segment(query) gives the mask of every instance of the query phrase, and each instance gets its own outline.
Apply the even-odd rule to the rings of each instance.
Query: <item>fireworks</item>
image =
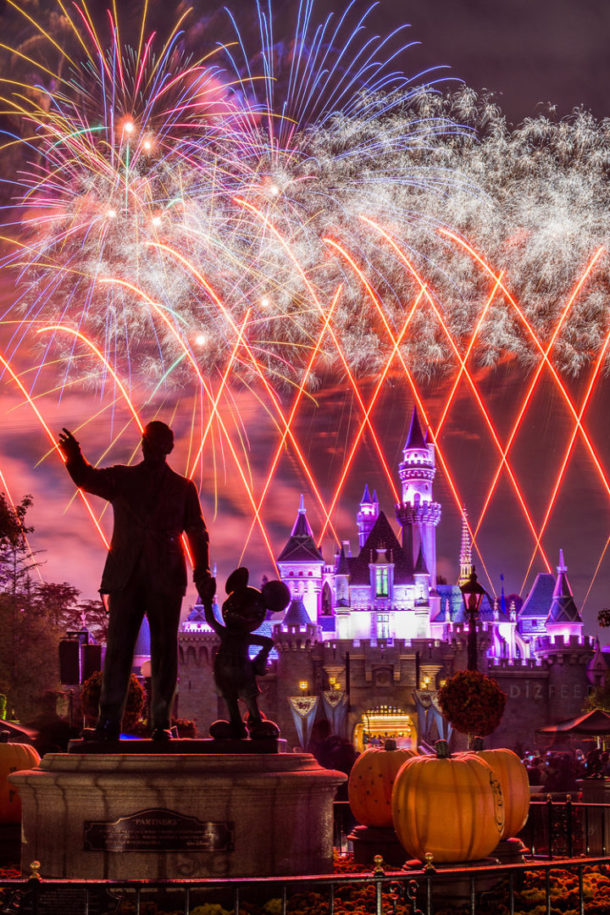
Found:
[[[355,372],[384,367],[388,340],[379,332],[378,318],[353,271],[329,251],[328,237],[349,250],[380,296],[393,329],[399,328],[405,305],[418,288],[410,272],[364,216],[389,233],[433,291],[453,340],[467,338],[485,292],[485,274],[437,229],[449,226],[483,251],[496,270],[503,269],[539,339],[551,334],[571,283],[607,236],[608,129],[581,112],[572,123],[553,124],[542,117],[509,134],[499,110],[464,88],[444,96],[401,75],[382,56],[386,41],[358,37],[347,13],[316,28],[310,1],[298,7],[296,35],[288,50],[273,40],[270,9],[258,5],[259,50],[251,56],[237,21],[230,17],[234,40],[190,56],[183,51],[189,34],[188,15],[177,21],[165,42],[146,30],[145,8],[136,48],[122,44],[119,21],[98,32],[88,8],[61,9],[61,30],[75,50],[60,50],[41,24],[35,27],[56,56],[55,69],[39,62],[34,89],[10,83],[4,99],[24,151],[17,181],[9,181],[12,205],[5,235],[18,238],[3,264],[19,269],[17,295],[9,316],[23,320],[9,344],[11,357],[28,334],[30,322],[67,323],[94,338],[116,370],[130,381],[135,358],[143,377],[174,386],[192,380],[178,336],[207,371],[223,366],[247,310],[251,312],[248,334],[257,362],[275,383],[298,381],[338,285],[343,291],[333,319],[338,342]],[[598,274],[580,297],[555,344],[560,365],[577,374],[602,344],[606,325],[606,280]],[[493,302],[476,345],[476,358],[491,365],[506,354],[532,359],[536,352],[502,294]],[[433,374],[451,353],[444,331],[423,306],[401,348],[418,374]],[[47,353],[58,343],[67,379],[74,374],[77,351],[57,341],[46,341]],[[31,55],[20,49],[12,56],[23,68],[35,68]],[[251,380],[258,368],[240,354],[237,363]],[[342,369],[337,346],[326,347],[327,359]]]
[[[116,371],[130,380],[135,359],[142,377],[176,385],[185,381],[183,342],[207,371],[223,364],[246,313],[250,309],[249,336],[257,362],[276,380],[294,381],[314,344],[322,316],[342,278],[340,266],[329,258],[322,236],[332,228],[360,249],[364,234],[357,218],[363,193],[376,194],[383,181],[404,189],[422,184],[422,170],[409,164],[409,145],[453,128],[447,117],[419,118],[406,130],[403,121],[391,126],[387,120],[419,90],[381,58],[384,41],[359,38],[349,27],[349,13],[316,29],[311,24],[311,4],[305,1],[299,9],[296,36],[287,62],[273,41],[269,9],[259,6],[259,73],[250,62],[236,22],[232,21],[236,40],[193,57],[184,53],[186,17],[176,23],[165,43],[146,33],[145,9],[136,49],[121,44],[121,24],[112,18],[102,38],[87,8],[76,6],[70,15],[62,5],[62,28],[76,51],[61,51],[41,25],[36,26],[57,56],[55,68],[36,66],[38,80],[25,94],[20,83],[8,87],[4,101],[19,129],[25,151],[16,186],[11,182],[11,223],[19,226],[17,245],[3,263],[19,270],[17,299],[11,311],[23,319],[10,342],[12,356],[34,322],[67,323],[94,339]],[[335,319],[343,347],[354,352],[365,334],[355,334],[353,317],[361,293],[346,291]],[[49,353],[57,343],[68,379],[74,374],[78,352],[58,339],[45,342]],[[237,363],[256,377],[257,366],[241,354]],[[16,60],[31,69],[32,57],[18,49]],[[374,168],[382,150],[392,171]],[[298,271],[306,274],[317,295],[314,302]],[[400,200],[392,211],[406,220]],[[337,60],[333,60],[338,41],[343,41]],[[277,243],[279,232],[290,250]],[[375,140],[384,123],[383,140]]]
[[[541,527],[534,524],[511,466],[510,450],[523,416],[518,414],[510,434],[501,441],[476,389],[471,367],[517,359],[535,374],[550,370],[575,431],[589,451],[604,491],[610,493],[606,473],[580,423],[588,402],[574,403],[559,376],[591,371],[595,381],[607,366],[607,275],[609,127],[581,111],[560,124],[541,116],[510,132],[496,106],[466,88],[437,83],[437,73],[405,77],[399,67],[400,54],[409,52],[400,34],[377,39],[366,32],[368,12],[355,4],[317,24],[312,0],[296,4],[293,40],[275,40],[271,7],[259,1],[245,24],[229,12],[206,18],[195,10],[160,28],[145,2],[134,26],[131,3],[123,22],[113,14],[99,20],[86,5],[59,3],[35,22],[26,3],[11,3],[14,40],[4,47],[4,173],[3,274],[16,288],[2,317],[2,363],[32,407],[73,390],[94,390],[107,408],[138,418],[141,408],[184,397],[192,406],[188,471],[195,474],[208,445],[238,472],[248,510],[269,545],[260,511],[284,446],[291,450],[328,529],[358,444],[366,434],[393,493],[396,485],[373,426],[372,411],[386,381],[398,378],[426,414],[418,384],[441,375],[449,393],[438,417],[428,417],[457,507],[463,503],[438,441],[460,378],[469,385],[490,435],[500,474],[506,472],[538,554],[556,491]],[[343,449],[343,467],[333,494],[322,495],[292,425],[304,399],[315,395],[325,374],[341,378],[355,404],[357,431]],[[237,405],[245,385],[277,428],[278,440],[264,485],[256,495],[248,466],[249,438]],[[361,393],[361,379],[375,378],[372,400]],[[475,529],[480,526],[498,480],[495,476]]]

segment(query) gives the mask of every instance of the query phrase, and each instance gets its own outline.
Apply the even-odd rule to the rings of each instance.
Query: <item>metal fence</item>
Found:
[[[226,915],[345,915],[349,912],[376,915],[498,915],[503,912],[511,915],[578,912],[610,913],[610,896],[600,895],[598,889],[601,883],[610,884],[608,859],[579,859],[477,868],[447,867],[440,870],[416,870],[385,873],[381,867],[374,873],[275,878],[150,881],[108,881],[44,880],[32,876],[29,880],[0,881],[0,911],[5,915],[116,915],[129,913],[135,915]]]
[[[338,872],[333,874],[298,877],[231,879],[220,878],[164,880],[56,880],[41,878],[35,864],[29,878],[0,880],[0,915],[171,915],[366,915],[556,915],[593,913],[610,915],[610,860],[606,855],[606,842],[610,842],[610,805],[548,799],[532,802],[530,817],[521,837],[529,848],[525,863],[485,866],[443,866],[389,870],[379,858],[369,871],[348,872],[348,834],[351,823],[348,805],[337,803],[335,813]]]

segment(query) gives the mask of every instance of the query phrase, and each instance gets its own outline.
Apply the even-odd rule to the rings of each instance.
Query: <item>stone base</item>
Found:
[[[22,871],[27,875],[31,861],[38,860],[43,878],[144,879],[301,875],[332,871],[333,803],[336,788],[347,779],[343,773],[321,768],[311,754],[176,755],[162,754],[104,754],[46,754],[39,769],[10,774],[10,781],[18,788],[22,803]]]
[[[352,842],[354,862],[365,866],[373,865],[375,856],[381,855],[384,863],[391,866],[400,867],[405,863],[406,853],[398,839],[393,827],[372,827],[361,825],[354,828],[347,838]]]
[[[98,754],[165,755],[220,754],[266,754],[286,752],[287,746],[286,740],[275,737],[254,740],[249,738],[243,739],[207,739],[180,738],[161,743],[148,739],[121,739],[106,741],[79,738],[70,741],[68,745],[68,753],[85,755]]]

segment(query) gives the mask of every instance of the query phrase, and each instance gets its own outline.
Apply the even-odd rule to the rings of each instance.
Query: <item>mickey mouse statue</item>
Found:
[[[214,676],[216,687],[226,702],[230,721],[218,720],[209,727],[212,738],[245,738],[248,734],[254,739],[279,737],[279,729],[274,722],[263,719],[258,707],[257,698],[260,691],[255,677],[264,675],[270,650],[273,646],[273,640],[266,636],[251,634],[261,625],[268,609],[274,612],[281,612],[287,605],[290,599],[290,593],[286,585],[278,580],[268,581],[260,591],[248,585],[249,570],[242,567],[235,570],[227,580],[225,588],[228,595],[222,606],[223,626],[216,618],[213,613],[211,600],[204,602],[205,619],[220,639],[220,645],[214,661]],[[248,710],[247,727],[242,720],[238,704],[239,697],[243,700]],[[252,661],[249,656],[250,645],[260,645],[261,649]]]

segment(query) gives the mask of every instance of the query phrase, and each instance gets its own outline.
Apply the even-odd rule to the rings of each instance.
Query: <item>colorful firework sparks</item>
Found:
[[[129,379],[135,357],[148,378],[160,379],[170,370],[175,385],[182,374],[176,332],[210,369],[221,364],[230,348],[233,330],[253,308],[249,334],[257,361],[276,377],[294,380],[295,366],[306,363],[319,317],[292,262],[241,201],[251,202],[282,233],[327,307],[338,282],[338,266],[329,262],[320,228],[347,226],[360,230],[351,190],[372,184],[354,171],[378,158],[377,127],[422,88],[391,68],[392,60],[383,58],[384,40],[359,37],[367,13],[349,31],[350,7],[334,24],[332,16],[319,28],[311,27],[312,2],[299,6],[296,37],[282,81],[276,72],[284,62],[273,41],[270,9],[258,5],[260,73],[251,64],[234,19],[235,40],[195,58],[183,53],[185,12],[163,42],[147,32],[145,6],[136,48],[122,46],[120,21],[111,16],[103,40],[86,6],[59,7],[76,52],[61,49],[42,25],[31,23],[58,53],[56,69],[40,65],[32,88],[10,83],[5,90],[5,107],[18,125],[26,160],[10,190],[18,202],[9,209],[15,246],[3,263],[19,270],[14,312],[23,316],[10,344],[14,352],[35,321],[67,322],[95,338],[116,370]],[[453,127],[447,118],[418,119],[405,135],[401,123],[385,133],[383,146],[404,154],[411,144]],[[409,186],[429,180],[421,168],[407,165],[385,178]],[[341,123],[368,124],[368,134],[346,146]],[[326,146],[324,162],[317,153],[316,136],[335,135],[335,150]],[[66,377],[72,375],[76,351],[63,349]],[[31,68],[36,65],[28,53],[16,50],[16,59]],[[348,296],[336,319],[347,323],[350,303]],[[151,302],[164,311],[172,324],[161,325]],[[435,186],[449,181],[449,172],[436,171]],[[345,174],[332,173],[333,160]]]
[[[608,356],[607,272],[609,129],[581,111],[568,123],[537,118],[510,132],[496,106],[464,87],[441,94],[434,73],[406,78],[395,62],[406,46],[399,34],[377,39],[365,32],[368,12],[349,2],[344,13],[316,24],[311,0],[297,4],[294,40],[282,43],[274,39],[272,11],[267,3],[254,3],[255,29],[226,12],[226,34],[193,11],[181,15],[169,30],[154,30],[147,2],[135,28],[112,12],[101,21],[84,5],[58,2],[54,17],[35,22],[24,3],[9,3],[29,34],[2,48],[5,57],[3,103],[5,173],[3,274],[14,282],[15,294],[2,316],[2,365],[42,424],[39,403],[82,389],[96,390],[105,408],[131,416],[137,427],[141,411],[193,394],[188,471],[196,474],[207,447],[236,467],[248,510],[272,556],[262,509],[283,448],[290,450],[320,514],[320,530],[333,532],[334,514],[354,457],[365,435],[393,496],[396,486],[374,423],[373,410],[386,382],[403,384],[428,420],[457,512],[464,502],[442,442],[442,429],[460,383],[468,384],[498,460],[472,533],[478,533],[502,474],[508,479],[532,543],[532,558],[550,566],[542,541],[575,441],[583,442],[604,493],[610,497],[608,475],[582,420]],[[534,521],[510,452],[540,375],[550,376],[574,430],[541,523]],[[341,376],[353,404],[357,428],[344,442],[342,466],[332,493],[319,484],[294,428],[302,403],[329,373]],[[473,367],[518,358],[531,367],[532,377],[509,434],[500,436],[480,393]],[[255,486],[247,458],[251,433],[239,412],[239,388],[247,386],[277,429],[278,442],[263,486]],[[419,384],[441,374],[449,387],[437,417],[428,416]],[[592,367],[586,398],[578,404],[561,378]],[[40,341],[36,365],[30,361],[34,341]]]

